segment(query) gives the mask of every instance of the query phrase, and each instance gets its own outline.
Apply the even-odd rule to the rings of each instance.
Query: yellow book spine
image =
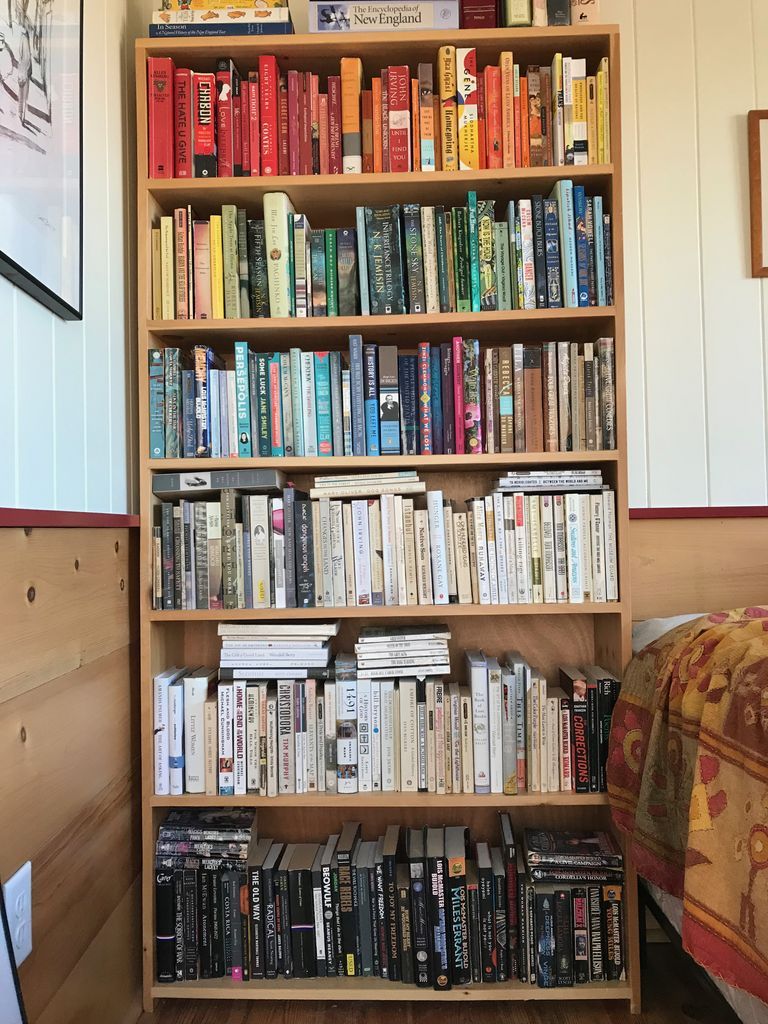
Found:
[[[363,80],[362,61],[357,57],[342,57],[340,64],[341,89],[342,153],[342,173],[362,173],[361,93]]]
[[[458,48],[456,54],[459,170],[479,170],[479,147],[476,54],[475,48]]]
[[[588,163],[588,124],[587,101],[587,91],[585,77],[573,78],[573,140],[574,164],[581,165]]]
[[[163,216],[160,223],[161,241],[161,297],[162,319],[167,320],[174,320],[176,312],[175,295],[175,267],[174,244],[174,224],[173,217]]]
[[[609,62],[608,57],[601,58],[600,66],[603,81],[601,118],[603,125],[603,135],[604,163],[611,163],[611,139],[610,116],[610,85]]]
[[[589,164],[596,164],[598,160],[597,125],[597,82],[595,76],[588,76],[587,81],[587,137],[588,159]]]
[[[153,320],[159,320],[163,318],[162,305],[162,274],[161,269],[162,263],[161,228],[153,228],[151,233],[152,251],[152,310],[151,315]]]
[[[441,153],[442,169],[448,171],[459,170],[458,149],[458,119],[456,95],[456,47],[447,44],[438,50],[438,70],[439,86]]]
[[[604,74],[602,70],[598,69],[596,77],[597,93],[597,114],[596,119],[598,164],[605,164],[605,148],[604,125],[603,111],[604,105]]]
[[[515,130],[514,107],[514,57],[512,51],[505,51],[500,54],[499,63],[501,70],[502,126],[502,145],[503,167],[515,167]]]
[[[220,215],[213,215],[210,219],[210,259],[211,275],[212,319],[224,319],[224,297],[223,262],[222,219]]]

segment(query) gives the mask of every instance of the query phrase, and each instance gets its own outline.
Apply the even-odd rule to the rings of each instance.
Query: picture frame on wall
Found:
[[[67,320],[82,320],[83,266],[82,106],[83,84],[83,0],[0,0],[0,231],[0,273],[60,317]]]
[[[748,144],[750,203],[750,242],[752,278],[768,277],[768,110],[753,110],[748,112]]]

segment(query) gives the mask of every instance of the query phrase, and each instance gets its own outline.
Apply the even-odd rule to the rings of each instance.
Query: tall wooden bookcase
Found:
[[[373,979],[275,980],[236,984],[223,980],[156,985],[154,957],[153,847],[157,826],[170,806],[257,805],[259,833],[296,841],[318,839],[337,829],[342,820],[360,819],[368,836],[377,836],[387,824],[467,824],[477,837],[496,838],[498,809],[509,809],[517,826],[536,823],[554,827],[610,826],[607,794],[525,794],[517,797],[391,793],[265,797],[155,797],[153,790],[152,675],[173,664],[219,664],[218,621],[343,620],[336,650],[349,650],[363,621],[447,621],[452,631],[451,649],[454,671],[463,669],[462,650],[480,647],[493,656],[515,648],[549,674],[561,663],[599,663],[619,674],[629,660],[631,624],[629,590],[619,30],[615,25],[568,28],[138,41],[136,47],[138,185],[138,335],[141,496],[141,666],[144,1002],[150,1010],[156,998],[392,1000],[624,1000],[639,1013],[640,989],[636,877],[630,858],[626,858],[627,981],[545,990],[515,982],[470,986],[440,993]],[[590,453],[354,458],[299,458],[197,461],[200,469],[275,463],[303,487],[317,471],[415,467],[429,484],[457,501],[488,491],[500,469],[525,466],[599,466],[616,491],[620,601],[612,604],[412,607],[245,611],[152,611],[151,598],[153,471],[191,469],[191,463],[148,459],[147,351],[151,346],[210,344],[231,364],[233,340],[243,338],[262,350],[347,348],[349,332],[414,351],[418,341],[447,342],[455,333],[479,338],[482,346],[551,340],[592,341],[603,335],[615,337],[616,367],[617,451]],[[254,66],[259,53],[276,54],[281,67],[337,74],[341,55],[361,55],[367,76],[392,63],[435,62],[439,46],[449,42],[477,47],[479,67],[496,61],[501,50],[512,50],[519,64],[549,64],[556,51],[587,60],[591,74],[602,56],[610,57],[612,164],[462,172],[178,180],[148,180],[146,58],[171,54],[178,66],[211,71],[218,56],[229,55],[244,69]],[[561,176],[602,194],[613,219],[615,300],[614,307],[388,317],[156,322],[151,321],[151,227],[158,217],[188,202],[201,217],[217,211],[224,202],[258,210],[264,191],[284,190],[315,227],[354,225],[354,206],[410,201],[461,206],[470,188],[480,197],[506,201],[549,191]]]

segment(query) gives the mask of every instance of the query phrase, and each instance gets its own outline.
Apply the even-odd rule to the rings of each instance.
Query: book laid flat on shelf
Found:
[[[414,0],[407,2],[400,0],[355,0],[329,3],[325,0],[309,0],[309,31],[313,33],[340,32],[357,32],[413,30],[454,29],[459,28],[459,0]]]
[[[600,470],[508,474],[489,495],[468,498],[462,507],[414,477],[360,474],[337,487],[333,482],[311,488],[308,494],[291,486],[267,494],[227,487],[200,499],[163,500],[157,507],[157,525],[153,527],[152,603],[155,610],[224,610],[246,608],[368,607],[465,604],[501,605],[612,602],[619,600],[614,490],[603,485]]]
[[[152,319],[190,320],[389,315],[595,307],[613,305],[613,261],[611,215],[604,211],[602,195],[587,195],[584,187],[567,179],[558,181],[551,195],[496,204],[468,191],[466,206],[449,208],[412,204],[357,208],[356,227],[313,229],[305,215],[297,213],[285,192],[265,193],[261,215],[228,204],[207,220],[200,220],[191,206],[178,208],[153,227]]]
[[[441,344],[421,343],[415,355],[391,345],[364,344],[360,335],[351,335],[348,352],[304,352],[296,347],[285,353],[253,353],[246,342],[234,342],[234,369],[227,369],[209,347],[149,349],[149,441],[151,458],[280,456],[427,455],[602,451],[616,449],[614,339],[601,337],[595,342],[543,342],[480,349],[480,341],[458,337]],[[160,488],[190,491],[227,486],[246,488],[281,486],[267,471],[225,471],[156,475],[153,493],[162,494]],[[385,473],[381,479],[398,479]]]
[[[247,837],[240,843],[202,843],[195,839],[205,825],[209,813],[195,811],[173,830],[174,840],[165,840],[162,824],[155,845],[156,978],[161,984],[224,977],[237,984],[279,978],[376,978],[439,990],[460,986],[514,981],[544,988],[567,987],[594,982],[625,980],[626,945],[621,857],[610,882],[605,883],[599,871],[583,870],[583,879],[539,880],[532,875],[527,853],[531,829],[516,830],[511,815],[501,811],[490,842],[474,839],[466,826],[408,827],[390,823],[379,837],[366,840],[361,822],[345,822],[339,832],[308,843],[285,843],[257,835],[256,819],[239,833]],[[600,843],[602,833],[550,833],[553,843]],[[229,812],[220,812],[224,835]]]
[[[546,65],[520,65],[511,50],[500,53],[497,64],[479,67],[475,47],[440,46],[433,63],[388,66],[367,79],[359,57],[342,57],[338,74],[320,75],[281,67],[273,55],[262,55],[249,70],[221,59],[213,77],[218,88],[209,91],[211,72],[176,67],[171,57],[150,57],[148,63],[149,178],[241,176],[447,170],[602,164],[611,163],[609,69],[607,57],[595,64],[557,52]],[[416,0],[412,3],[366,0],[333,4],[310,0],[310,31],[368,31],[374,28],[456,28],[459,0]],[[291,33],[286,7],[264,10],[159,12],[149,30],[155,36]],[[196,153],[198,131],[205,140],[211,120],[220,134],[204,165],[177,159],[190,143]],[[228,159],[230,141],[245,157],[235,165]]]

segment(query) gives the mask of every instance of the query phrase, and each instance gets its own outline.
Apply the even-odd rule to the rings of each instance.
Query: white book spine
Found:
[[[303,683],[295,681],[293,685],[294,697],[294,709],[293,742],[295,773],[295,793],[302,794],[307,792],[305,757],[306,724],[305,711],[305,691]]]
[[[274,581],[274,607],[279,608],[286,608],[285,550],[284,511],[282,498],[270,498],[271,517],[272,559],[272,573]]]
[[[464,793],[476,793],[474,765],[473,734],[474,730],[473,723],[473,703],[470,695],[462,693],[460,697],[460,745],[461,777],[461,786]]]
[[[416,681],[412,679],[401,679],[399,685],[400,751],[400,791],[405,792],[416,792],[418,788],[418,758]]]
[[[242,680],[235,680],[233,684],[234,718],[234,796],[245,795],[247,788],[246,722],[246,682]]]
[[[251,558],[253,604],[254,609],[271,607],[270,535],[269,508],[267,495],[251,495],[250,500]]]
[[[488,671],[486,662],[482,655],[476,653],[471,657],[468,651],[467,660],[472,705],[473,733],[474,789],[479,793],[490,793],[490,788],[489,706],[488,699]]]
[[[492,793],[503,793],[503,735],[501,672],[497,661],[490,660],[488,664],[488,698],[489,732],[490,776],[490,789]]]
[[[568,583],[568,594],[570,603],[584,603],[583,578],[581,563],[583,546],[581,537],[582,527],[579,494],[567,493],[565,497],[566,525],[566,540]]]
[[[604,540],[603,505],[602,493],[589,495],[591,538],[593,601],[602,603],[606,601],[605,545]]]
[[[330,501],[331,574],[332,582],[333,607],[344,607],[346,603],[345,565],[343,523],[343,505],[341,501]]]
[[[543,599],[545,603],[557,603],[557,593],[555,563],[555,550],[553,496],[549,495],[542,495],[540,501],[543,592]]]
[[[285,453],[287,457],[296,455],[294,435],[291,378],[291,356],[289,352],[280,353],[280,377],[282,412],[282,422]]]
[[[614,490],[604,490],[603,495],[603,513],[605,542],[606,600],[611,601],[618,601],[618,568],[616,534],[615,495]]]
[[[415,510],[413,514],[415,541],[416,562],[419,605],[429,605],[433,604],[432,578],[430,562],[429,543],[429,529],[428,512],[424,510]]]
[[[279,780],[279,749],[277,696],[271,692],[267,698],[267,762],[266,795],[271,798],[278,796]]]
[[[489,574],[489,563],[485,514],[485,505],[483,499],[475,499],[470,504],[470,514],[472,518],[474,534],[474,559],[477,571],[478,589],[479,604],[492,604]]]
[[[258,754],[258,791],[262,796],[267,795],[268,753],[268,739],[267,735],[268,725],[268,684],[264,682],[258,684],[259,743]]]
[[[404,551],[406,575],[407,601],[408,605],[418,605],[418,592],[414,518],[414,506],[413,499],[403,498],[403,525]]]
[[[336,684],[327,682],[324,687],[323,695],[324,709],[325,743],[325,791],[334,794],[337,790],[336,759],[337,755],[337,725],[336,702]]]
[[[383,494],[380,501],[381,509],[382,550],[383,560],[384,588],[384,605],[393,606],[397,604],[398,591],[397,568],[397,558],[395,540],[394,507],[394,495]]]
[[[460,689],[457,684],[449,684],[449,707],[451,742],[451,785],[453,793],[459,793],[463,791],[462,774],[462,714]],[[472,774],[470,791],[474,793],[474,778]],[[471,729],[470,731],[470,745],[471,743]]]
[[[435,681],[429,678],[426,682],[426,787],[428,792],[436,793],[436,734],[435,711]]]
[[[219,795],[226,796],[234,795],[234,741],[233,736],[234,720],[233,683],[220,683],[218,687],[218,749],[219,753],[218,782]]]
[[[371,792],[373,788],[372,781],[371,718],[371,681],[358,678],[357,685],[357,725],[358,747],[358,792]]]
[[[417,749],[417,784],[418,790],[423,792],[427,790],[427,722],[426,685],[420,679],[417,683],[417,702],[416,706],[417,718],[417,731],[416,735]]]
[[[548,702],[546,694],[546,687],[542,685],[543,681],[539,678],[538,701],[539,729],[539,742],[538,755],[540,792],[545,793],[549,792],[549,780],[548,765],[549,731]]]
[[[156,795],[165,796],[170,795],[170,771],[168,745],[168,691],[171,680],[167,677],[156,677],[154,681],[154,706],[153,725],[154,747],[154,789]]]
[[[565,504],[563,495],[554,495],[552,499],[553,503],[554,527],[555,574],[556,588],[556,600],[562,603],[568,601],[568,571],[565,516]]]
[[[245,609],[245,598],[244,581],[245,583],[244,568],[243,523],[236,523],[235,527],[236,549],[236,567],[237,607],[241,609]]]
[[[381,777],[382,765],[381,736],[381,683],[378,679],[370,682],[371,692],[371,771],[372,791],[377,792],[381,791],[382,785]]]
[[[589,495],[585,494],[578,495],[581,526],[580,534],[582,547],[581,556],[582,582],[583,586],[584,600],[589,601],[593,600],[592,562],[592,541],[590,523],[591,516],[590,509]]]
[[[169,686],[168,697],[170,788],[170,796],[182,795],[184,791],[184,747],[183,743],[184,723],[184,686],[182,680],[178,679]]]
[[[315,709],[316,721],[315,740],[317,787],[318,792],[326,792],[326,760],[325,755],[326,751],[325,740],[325,704],[322,690],[318,689],[316,693]]]
[[[455,541],[453,523],[453,511],[450,503],[446,501],[443,506],[444,532],[446,545],[447,561],[448,585],[449,602],[455,602],[458,596],[458,592],[456,574],[456,562]]]
[[[485,517],[486,540],[489,584],[491,604],[498,605],[499,601],[498,568],[496,548],[496,537],[493,501],[492,495],[486,495],[483,500]]]
[[[305,457],[315,457],[319,456],[317,437],[314,368],[314,352],[302,352],[300,356],[301,374],[301,400]]]
[[[527,727],[526,718],[528,687],[527,682],[528,668],[523,662],[515,662],[515,725],[517,757],[517,792],[522,793],[527,791]]]
[[[528,791],[533,792],[540,792],[540,731],[539,692],[538,679],[530,675],[526,679],[527,692],[526,697],[526,744],[528,779]]]
[[[468,521],[466,512],[454,513],[452,518],[454,535],[457,595],[459,604],[472,604],[472,597],[469,538],[468,533]]]
[[[312,679],[307,679],[304,685],[306,713],[306,752],[305,761],[307,792],[317,792],[319,788],[318,783],[317,727],[317,694],[316,681]]]
[[[356,587],[355,564],[354,537],[352,511],[350,503],[343,503],[342,509],[343,544],[344,560],[344,576],[346,605],[352,607],[356,606]]]
[[[543,603],[542,560],[541,527],[539,494],[527,495],[528,507],[528,525],[530,540],[531,588],[532,602],[536,604]]]
[[[518,602],[518,589],[516,563],[515,538],[515,504],[513,495],[504,494],[502,500],[506,557],[507,565],[507,590],[509,603],[514,604]]]
[[[443,492],[440,490],[428,491],[426,495],[428,516],[433,595],[433,603],[439,605],[449,603],[448,560],[443,503]]]
[[[444,683],[444,740],[445,762],[444,770],[445,786],[446,795],[453,794],[453,748],[452,741],[451,708],[448,685]]]
[[[279,791],[282,795],[296,793],[295,748],[294,726],[295,712],[295,692],[293,680],[278,680],[277,687],[278,755],[279,761],[278,769]]]
[[[351,374],[349,369],[342,369],[342,414],[343,430],[344,456],[352,456],[353,452],[352,445],[352,423],[351,400]]]
[[[302,369],[301,364],[301,350],[295,347],[290,349],[289,355],[290,361],[290,378],[291,410],[293,423],[294,443],[294,455],[301,456],[305,454],[303,435],[303,412],[301,382]]]
[[[515,795],[517,791],[517,746],[516,713],[516,678],[514,670],[504,667],[501,672],[502,751],[502,790],[505,795]]]
[[[319,533],[320,539],[322,573],[321,582],[323,594],[323,604],[328,607],[334,607],[334,593],[332,569],[331,516],[330,511],[330,500],[322,497],[319,502],[320,529]]]
[[[523,287],[524,309],[536,309],[536,286],[534,264],[534,249],[532,208],[531,199],[522,199],[518,202],[522,248]]]
[[[446,795],[446,770],[449,763],[446,754],[446,709],[445,698],[446,694],[445,685],[441,680],[434,680],[434,740],[435,748],[434,752],[435,770],[435,792],[439,795]]]
[[[246,689],[246,756],[247,760],[246,781],[246,788],[248,793],[258,793],[260,785],[260,768],[259,764],[260,752],[259,713],[259,685],[248,685]]]
[[[356,793],[358,789],[358,752],[357,729],[357,681],[345,679],[336,681],[337,748],[336,752],[337,774],[337,792],[341,794],[346,793]]]
[[[437,261],[436,238],[434,216],[434,207],[422,206],[421,211],[421,220],[426,314],[440,313],[437,268]]]
[[[236,388],[236,379],[234,371],[226,371],[227,396],[228,400],[227,407],[227,422],[229,437],[229,452],[236,454],[238,450],[237,411]]]
[[[368,499],[368,514],[369,546],[371,570],[371,601],[374,606],[381,606],[384,602],[384,571],[382,545],[382,532],[380,499]]]
[[[515,504],[515,530],[516,568],[518,591],[518,603],[531,603],[530,568],[530,560],[528,546],[528,506],[525,494],[517,492],[513,495]]]
[[[507,550],[503,508],[503,495],[498,491],[494,491],[491,496],[493,507],[497,571],[497,581],[500,604],[509,604],[507,557]]]
[[[355,584],[356,606],[371,607],[371,570],[369,542],[368,508],[366,500],[352,500],[352,517],[355,573]]]
[[[383,792],[394,792],[398,787],[398,781],[396,767],[395,744],[400,742],[395,730],[395,695],[394,684],[392,680],[382,680],[380,685],[381,689],[381,787]]]
[[[206,701],[204,707],[204,743],[205,765],[205,796],[216,796],[218,792],[218,706],[217,695],[213,694]]]
[[[561,720],[559,699],[555,697],[547,697],[548,747],[548,792],[558,792],[560,788]]]
[[[397,595],[396,605],[406,606],[408,602],[405,556],[405,544],[403,514],[403,497],[399,495],[393,495],[393,508],[395,543],[396,561]]]
[[[313,559],[315,586],[315,605],[325,607],[323,581],[323,544],[320,520],[320,506],[319,501],[313,500],[311,503],[313,543]]]

